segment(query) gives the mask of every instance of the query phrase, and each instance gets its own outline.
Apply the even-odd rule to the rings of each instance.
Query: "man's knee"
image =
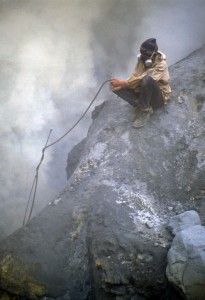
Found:
[[[123,88],[117,91],[113,91],[116,95],[127,102],[131,105],[135,107],[136,106],[138,102],[139,94],[138,94],[131,90],[127,88]]]
[[[142,81],[142,86],[145,86],[143,87],[148,86],[149,86],[153,84],[154,80],[151,76],[145,76]]]

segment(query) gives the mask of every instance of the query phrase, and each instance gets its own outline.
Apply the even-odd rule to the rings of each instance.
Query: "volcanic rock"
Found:
[[[194,211],[189,211],[172,218],[169,223],[171,227],[176,235],[174,239],[171,247],[168,253],[168,265],[166,271],[167,276],[169,280],[181,293],[184,297],[186,299],[192,300],[205,299],[205,284],[204,286],[205,278],[205,227],[200,225],[200,220],[198,214]]]
[[[204,125],[205,119],[205,71],[203,62],[205,58],[205,47],[203,47],[170,68],[172,92],[169,102],[165,108],[155,111],[148,123],[143,128],[133,129],[131,124],[135,116],[135,110],[128,104],[111,94],[110,99],[95,109],[86,140],[79,147],[79,156],[75,156],[75,162],[68,171],[69,180],[66,188],[28,224],[11,235],[2,242],[0,248],[0,283],[1,297],[20,299],[70,299],[74,300],[93,299],[101,300],[152,299],[162,300],[181,299],[180,294],[173,289],[166,277],[167,256],[173,237],[167,228],[170,217],[188,210],[196,210],[199,214],[203,225],[205,221],[205,171],[205,129]],[[68,166],[72,159],[72,152],[68,160]],[[78,152],[78,146],[74,149]]]

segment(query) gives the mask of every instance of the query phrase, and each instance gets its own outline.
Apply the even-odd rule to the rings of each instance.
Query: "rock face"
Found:
[[[174,217],[170,220],[169,225],[173,232],[176,235],[174,239],[171,247],[168,253],[168,265],[166,271],[167,276],[170,282],[184,295],[186,299],[192,300],[205,299],[205,231],[205,227],[200,225],[200,221],[199,217],[197,213],[193,211],[189,211]]]
[[[204,74],[205,46],[170,68],[173,92],[167,108],[155,111],[147,125],[139,130],[130,127],[135,115],[133,108],[118,98],[111,94],[110,99],[94,110],[93,121],[86,139],[79,147],[79,156],[76,156],[78,145],[74,150],[75,155],[69,154],[68,165],[72,166],[68,173],[68,185],[60,195],[26,226],[5,239],[0,247],[0,286],[2,295],[18,296],[22,299],[68,299],[77,300],[90,299],[105,300],[114,299],[118,300],[173,299],[181,299],[180,295],[172,288],[166,277],[167,255],[173,237],[167,229],[169,218],[188,210],[195,210],[199,213],[202,223],[205,222],[205,209],[203,204],[205,195],[205,165],[204,160],[205,154],[204,123],[205,119]]]
[[[197,225],[201,225],[200,217],[199,216],[197,212],[192,210],[193,211],[188,211],[176,216],[172,217],[169,221],[167,228],[169,228],[175,236],[178,232],[179,232],[193,226]]]

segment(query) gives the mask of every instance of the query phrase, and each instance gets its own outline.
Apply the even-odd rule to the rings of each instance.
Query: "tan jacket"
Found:
[[[168,67],[166,61],[166,56],[162,53],[158,51],[152,66],[151,68],[146,68],[143,62],[140,58],[137,63],[134,71],[132,75],[126,80],[125,81],[127,87],[133,89],[137,93],[139,93],[142,79],[146,76],[150,76],[155,80],[157,81],[162,92],[162,93],[165,103],[168,101],[170,92],[171,92],[171,88],[169,85],[169,76]]]

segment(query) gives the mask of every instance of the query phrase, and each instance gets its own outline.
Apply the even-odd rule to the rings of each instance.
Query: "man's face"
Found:
[[[143,61],[147,61],[146,60],[151,58],[152,54],[149,53],[151,52],[143,52],[142,54],[141,52],[141,57]]]

